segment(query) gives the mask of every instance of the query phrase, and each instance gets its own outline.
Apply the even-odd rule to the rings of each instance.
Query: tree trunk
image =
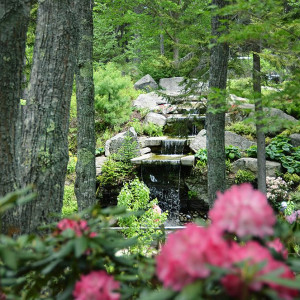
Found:
[[[16,126],[21,95],[22,90],[21,85],[23,76],[22,73],[24,60],[26,36],[27,29],[30,13],[30,1],[9,0],[11,1],[0,0],[0,163],[1,169],[0,192],[0,197],[4,196],[6,193],[14,191],[17,187],[17,164],[15,147],[16,141]],[[7,213],[3,218],[3,232],[8,233],[9,230],[13,230],[14,224],[13,225],[12,213]],[[7,228],[10,223],[11,229]]]
[[[160,36],[160,55],[164,56],[165,54],[164,39],[164,35],[161,31],[159,38]],[[162,30],[163,26],[162,21],[160,23],[160,30]]]
[[[225,125],[226,83],[227,79],[227,72],[229,49],[228,45],[225,43],[220,43],[216,40],[222,33],[219,28],[225,25],[219,21],[221,21],[221,17],[217,15],[212,17],[212,35],[216,38],[212,41],[214,45],[211,50],[210,59],[210,73],[209,80],[210,94],[208,100],[208,111],[206,115],[207,137],[208,173],[208,198],[211,207],[215,199],[217,191],[224,191],[226,186],[225,177]],[[212,4],[220,8],[225,5],[225,1],[221,0],[213,0]]]
[[[77,139],[78,148],[77,149],[77,158],[75,191],[77,199],[78,207],[80,211],[96,203],[95,191],[96,187],[95,147],[94,98],[93,69],[93,27],[92,4],[90,0],[80,0],[77,7],[79,26],[79,37],[77,58],[76,79],[77,123],[78,130]]]
[[[260,51],[260,47],[259,43],[255,43],[253,49],[253,89],[255,100],[256,125],[257,145],[257,154],[258,176],[258,188],[262,193],[266,194],[266,168],[265,145],[265,135],[263,131],[263,126],[262,122],[263,116],[263,108],[261,96],[261,88],[260,57],[259,55]]]
[[[70,97],[71,98],[75,61],[76,37],[77,31],[75,27],[76,19],[74,13],[73,1],[69,0],[41,0],[39,2],[35,44],[33,62],[29,87],[27,104],[24,108],[24,119],[22,138],[22,155],[21,159],[22,167],[21,180],[25,186],[30,183],[34,184],[37,194],[36,200],[23,207],[20,222],[21,232],[38,232],[37,227],[55,221],[60,214],[63,201],[64,185],[68,159],[68,140]]]
[[[175,68],[178,69],[179,67],[179,40],[176,36],[174,43],[173,50],[173,59]]]

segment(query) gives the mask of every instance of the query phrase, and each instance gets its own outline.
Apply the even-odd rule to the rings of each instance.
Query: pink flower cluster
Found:
[[[86,275],[82,275],[79,281],[76,282],[75,287],[73,294],[75,300],[120,300],[120,294],[114,291],[120,289],[120,283],[114,280],[114,278],[106,273],[107,272],[103,271],[94,271]]]
[[[161,215],[162,211],[160,207],[158,206],[160,205],[155,204],[152,208],[153,210],[156,214]]]
[[[300,218],[300,210],[296,210],[298,211],[294,211],[292,214],[285,217],[287,221],[291,224],[292,224],[297,221],[298,218]]]
[[[235,233],[238,237],[244,237],[250,235],[260,237],[262,237],[273,234],[273,226],[276,222],[276,218],[273,211],[266,198],[266,196],[259,191],[253,189],[251,185],[246,183],[239,186],[234,186],[223,194],[219,193],[213,207],[209,212],[209,216],[213,224],[222,231],[227,231],[231,233]]]
[[[87,221],[83,220],[78,220],[66,219],[62,219],[57,225],[57,229],[56,234],[59,234],[64,231],[68,229],[72,229],[75,233],[75,235],[79,237],[83,235],[84,233],[88,233],[90,229],[87,223]],[[92,233],[94,232],[90,233],[90,237],[95,237],[96,235],[96,233]]]
[[[294,279],[294,275],[283,262],[275,260],[268,248],[254,241],[249,241],[242,246],[234,241],[225,240],[223,234],[228,231],[241,237],[248,236],[264,237],[273,233],[273,226],[276,220],[272,210],[263,194],[255,190],[248,183],[238,186],[234,186],[223,194],[219,193],[214,206],[209,214],[213,224],[206,228],[199,227],[194,224],[190,224],[184,229],[169,235],[166,243],[157,257],[157,276],[163,283],[165,287],[178,291],[188,284],[198,279],[207,278],[211,272],[207,265],[219,267],[226,269],[228,273],[220,279],[225,290],[232,297],[239,298],[244,291],[259,291],[266,286],[276,291],[280,299],[289,300],[297,296],[297,291],[268,281],[260,277],[281,268],[282,272],[278,277],[289,279]],[[267,246],[282,254],[283,258],[287,258],[287,251],[278,238],[270,242]]]

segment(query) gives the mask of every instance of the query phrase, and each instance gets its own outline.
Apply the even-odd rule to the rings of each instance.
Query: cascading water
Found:
[[[142,164],[141,169],[141,177],[144,182],[148,187],[150,191],[150,196],[152,199],[157,198],[160,206],[163,211],[168,211],[168,220],[175,224],[178,222],[179,213],[180,209],[180,175],[181,167],[180,162],[177,164],[165,164],[166,162],[165,160],[163,164],[159,163],[151,164]]]
[[[167,139],[162,141],[161,150],[161,154],[169,154],[167,155],[176,154],[183,154],[185,146],[186,146],[186,140],[184,139]]]

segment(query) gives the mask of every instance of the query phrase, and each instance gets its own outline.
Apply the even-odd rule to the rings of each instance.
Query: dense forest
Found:
[[[299,287],[294,274],[299,274],[300,166],[300,70],[300,3],[295,0],[238,0],[234,1],[216,0],[113,0],[38,0],[0,0],[0,164],[2,172],[0,182],[1,243],[0,248],[0,299],[34,299],[201,299],[296,299]],[[185,143],[182,147],[185,157],[179,159],[179,177],[176,187],[160,193],[183,198],[174,212],[162,203],[151,187],[144,184],[145,172],[139,160],[146,148],[155,157],[165,153],[157,149],[157,141],[163,145],[165,139],[176,140],[177,136]],[[164,223],[175,215],[182,226],[189,220],[207,228],[190,225],[172,235],[159,255],[154,259],[165,239]],[[192,138],[186,128],[170,129],[171,118],[191,121],[194,134]],[[153,108],[137,104],[141,96],[160,99]],[[238,275],[247,269],[247,261],[255,253],[262,253],[260,258],[250,262],[250,270],[244,279]],[[175,168],[161,168],[163,186]],[[176,82],[176,92],[163,85],[167,79]],[[122,133],[124,141],[115,149],[109,148]],[[89,280],[101,282],[95,292],[88,284]],[[194,268],[193,259],[212,266]],[[138,87],[141,79],[150,78],[151,85]],[[122,233],[106,229],[111,226],[123,227]],[[198,245],[202,244],[213,251],[208,254]],[[152,182],[157,182],[158,175],[149,174]],[[283,243],[288,249],[290,262],[285,255]],[[186,244],[186,250],[180,248],[179,240]],[[194,246],[200,249],[197,255],[191,250]],[[230,289],[230,279],[234,277],[235,281]],[[242,209],[248,210],[248,216],[241,213]],[[228,253],[241,253],[232,258]],[[280,252],[274,256],[270,248]],[[246,139],[237,146],[237,139]],[[155,115],[160,121],[150,120]],[[121,289],[121,294],[112,291]]]

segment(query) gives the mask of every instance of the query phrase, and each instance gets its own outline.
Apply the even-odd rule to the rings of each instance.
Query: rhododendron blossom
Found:
[[[288,300],[293,299],[293,297],[297,295],[297,291],[269,282],[267,282],[259,277],[275,271],[282,268],[283,272],[278,276],[281,278],[286,278],[293,279],[295,278],[293,274],[285,264],[274,259],[268,249],[262,246],[258,243],[254,241],[250,241],[243,246],[233,242],[230,254],[230,260],[232,264],[232,273],[225,276],[221,281],[224,286],[227,293],[233,297],[240,298],[240,297],[245,289],[255,291],[259,291],[266,285],[277,291],[279,296],[283,299]]]
[[[227,257],[229,253],[228,244],[223,240],[218,231],[215,231],[213,227],[209,228],[201,228],[194,224],[189,224],[186,228],[169,235],[166,243],[162,248],[161,252],[157,257],[157,274],[159,278],[164,284],[165,287],[169,287],[176,291],[178,291],[188,284],[198,279],[207,277],[210,273],[210,271],[206,264],[208,264],[222,267],[230,265]]]
[[[76,282],[75,287],[73,294],[75,300],[120,300],[120,294],[114,291],[120,288],[120,284],[117,280],[116,282],[113,277],[109,275],[104,271],[94,271],[86,275],[82,275],[79,281]]]
[[[161,215],[162,211],[160,207],[156,204],[156,206],[155,204],[152,208],[154,212],[160,215]]]
[[[217,192],[217,198],[212,209],[210,210],[209,215],[213,225],[223,231],[227,231],[235,234],[240,237],[249,236],[249,235],[261,237],[273,234],[273,225],[275,224],[276,220],[274,213],[271,207],[268,203],[265,195],[259,191],[254,189],[250,184],[245,183],[239,186],[233,186],[222,194]]]
[[[79,237],[83,235],[82,234],[89,231],[89,227],[88,226],[87,221],[83,220],[77,220],[79,221],[68,219],[62,219],[57,225],[57,226],[59,232],[58,233],[62,232],[68,229],[72,229],[75,233],[75,235]]]
[[[276,239],[267,243],[267,246],[274,249],[277,252],[282,255],[283,258],[287,259],[288,257],[288,251],[284,246],[280,240],[281,239],[277,238]]]

